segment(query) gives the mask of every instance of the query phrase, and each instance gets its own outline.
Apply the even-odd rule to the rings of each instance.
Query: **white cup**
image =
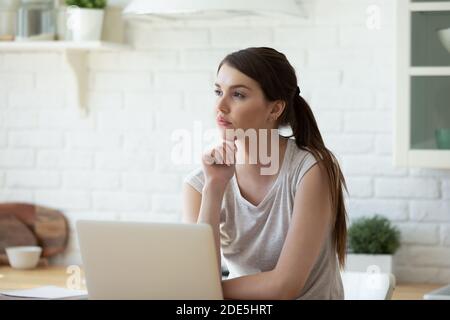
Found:
[[[11,267],[18,269],[31,269],[36,267],[39,261],[40,256],[42,252],[42,248],[38,246],[18,246],[16,247],[11,247],[5,248],[8,259]]]

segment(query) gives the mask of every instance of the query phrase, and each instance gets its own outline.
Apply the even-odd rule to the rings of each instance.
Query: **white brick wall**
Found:
[[[213,82],[218,63],[228,52],[248,46],[271,46],[285,53],[296,69],[303,95],[310,102],[327,145],[340,160],[348,183],[349,195],[346,199],[349,219],[380,214],[389,217],[402,231],[402,246],[396,255],[396,274],[399,281],[450,282],[450,170],[394,168],[392,164],[393,112],[395,105],[395,0],[307,0],[306,5],[310,13],[309,18],[297,19],[238,18],[226,21],[188,22],[129,23],[125,36],[135,50],[120,53],[96,52],[88,55],[89,81],[88,100],[90,116],[82,119],[69,100],[72,93],[61,54],[56,52],[0,53],[0,201],[18,201],[33,202],[61,209],[69,218],[72,236],[68,252],[56,260],[61,263],[80,263],[74,230],[75,220],[84,218],[150,221],[180,221],[182,177],[196,165],[176,166],[171,162],[171,132],[181,128],[192,130],[194,121],[201,121],[204,130],[213,127]],[[376,5],[381,10],[380,30],[369,30],[366,26],[368,5]]]
[[[246,47],[253,46],[257,44],[261,46],[269,45],[273,45],[273,35],[274,29],[260,26],[261,27],[248,26],[250,27],[216,27],[211,28],[211,45],[216,48],[239,47],[241,46]]]
[[[22,131],[9,131],[9,145],[14,148],[32,147],[35,148],[62,148],[64,144],[63,141],[63,132],[56,132],[45,130],[26,130]]]
[[[411,220],[416,221],[439,221],[446,222],[450,221],[450,201],[446,200],[419,200],[410,202],[410,216]]]
[[[129,42],[139,49],[162,49],[185,48],[195,48],[208,47],[210,44],[210,31],[206,28],[196,28],[194,27],[190,29],[187,28],[171,27],[170,26],[161,28],[144,25],[136,24],[136,26],[130,29],[129,38]]]
[[[5,108],[7,104],[7,93],[5,88],[0,88],[0,106],[1,108]]]
[[[50,171],[32,170],[8,170],[6,173],[6,179],[5,188],[36,188],[40,187],[47,188],[56,188],[60,186],[60,177],[59,173]]]
[[[23,108],[27,110],[33,109],[50,108],[62,108],[64,105],[64,92],[57,90],[37,90],[33,88],[29,88],[26,86],[19,86],[21,87],[9,91],[9,103],[4,107],[8,106],[12,109],[17,110]],[[0,81],[3,87],[3,82],[1,79]],[[25,90],[27,94],[22,94]]]
[[[20,148],[11,149],[3,148],[0,152],[0,165],[4,171],[16,168],[26,168],[33,167],[34,163],[34,153],[32,149],[18,149]]]
[[[409,204],[407,199],[403,200],[399,199],[385,199],[381,198],[361,199],[351,197],[346,201],[346,206],[349,216],[350,220],[365,216],[372,216],[375,214],[383,215],[393,221],[407,221],[409,214]]]
[[[450,246],[450,224],[441,224],[440,228],[441,240],[442,244],[446,246]]]
[[[335,48],[338,44],[338,30],[336,27],[316,26],[305,26],[301,28],[297,27],[280,27],[276,29],[275,28],[274,37],[275,44],[282,45],[286,45],[307,48],[307,49],[316,48]]]
[[[407,223],[398,223],[397,226],[401,233],[402,243],[407,244],[415,244],[434,245],[438,245],[440,241],[439,226],[438,224],[429,223],[427,224],[420,224],[412,222]]]
[[[77,151],[69,150],[71,151],[59,150],[39,150],[37,156],[37,168],[43,168],[50,169],[48,168],[61,169],[92,169],[93,165],[93,153],[86,151]]]
[[[0,82],[2,90],[21,89],[23,90],[28,89],[32,89],[34,85],[34,79],[33,74],[29,73],[25,73],[20,71],[15,72],[9,71],[2,71],[0,74]]]
[[[439,186],[436,180],[432,179],[414,178],[377,178],[375,184],[376,195],[383,197],[391,198],[395,197],[406,198],[439,198]]]
[[[346,180],[347,187],[349,193],[352,198],[369,198],[373,196],[373,179],[369,177],[348,177]]]
[[[450,179],[442,181],[442,197],[445,199],[450,199]]]
[[[136,193],[119,191],[109,192],[104,191],[100,192],[94,191],[92,195],[93,199],[93,209],[105,211],[127,211],[144,210],[146,211],[150,209],[151,200],[149,194],[145,192],[134,192]]]
[[[55,208],[64,208],[64,210],[89,210],[91,207],[90,193],[86,191],[70,190],[47,190],[44,188],[39,188],[35,193],[35,201]]]
[[[62,70],[63,66],[62,57],[60,54],[56,53],[6,53],[3,57],[3,70],[15,72],[20,71],[28,71],[30,72],[37,71],[56,72]],[[34,63],[39,60],[38,64]]]

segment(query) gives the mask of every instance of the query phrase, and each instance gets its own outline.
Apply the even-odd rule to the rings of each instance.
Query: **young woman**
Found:
[[[312,112],[306,101],[301,97],[294,69],[283,54],[271,48],[260,47],[241,50],[227,55],[219,65],[215,85],[217,122],[221,130],[256,130],[257,132],[289,126],[294,134],[289,137],[279,136],[274,146],[273,139],[258,135],[257,149],[265,144],[279,159],[279,165],[274,175],[261,174],[263,168],[267,168],[267,163],[261,161],[258,151],[256,157],[245,137],[225,141],[202,156],[202,167],[187,175],[183,188],[183,221],[191,223],[209,223],[213,229],[218,253],[222,252],[223,259],[230,273],[228,279],[221,282],[225,299],[343,299],[343,289],[339,271],[345,261],[346,239],[346,214],[343,191],[346,187],[345,180],[335,157],[325,146]],[[236,163],[236,158],[245,159]],[[249,161],[252,157],[258,161]]]

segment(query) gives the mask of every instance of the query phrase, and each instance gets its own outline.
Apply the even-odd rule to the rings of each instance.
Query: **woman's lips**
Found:
[[[219,125],[223,127],[229,127],[233,124],[232,123],[224,120],[224,119],[220,117],[218,118],[217,119],[218,126]]]

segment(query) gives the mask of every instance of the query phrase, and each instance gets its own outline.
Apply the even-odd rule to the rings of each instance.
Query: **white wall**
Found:
[[[399,281],[450,282],[450,171],[398,168],[392,166],[393,113],[395,105],[395,0],[316,0],[308,2],[309,18],[298,21],[257,18],[210,22],[133,24],[127,27],[127,39],[137,49],[122,53],[90,53],[89,105],[91,112],[87,119],[82,119],[70,100],[72,89],[66,82],[62,55],[58,53],[0,53],[0,201],[27,201],[58,208],[66,213],[72,223],[80,218],[117,219],[147,221],[178,221],[180,217],[181,185],[183,176],[196,165],[176,167],[170,160],[172,131],[180,128],[193,129],[194,121],[201,120],[204,129],[214,127],[212,86],[218,62],[229,52],[249,46],[271,46],[285,53],[297,70],[302,91],[311,104],[326,142],[340,160],[349,185],[348,211],[351,218],[378,213],[389,217],[403,231],[402,247],[396,256],[396,268]],[[381,9],[381,30],[368,30],[366,9],[374,3]],[[73,233],[68,253],[55,262],[78,263],[80,258]]]

